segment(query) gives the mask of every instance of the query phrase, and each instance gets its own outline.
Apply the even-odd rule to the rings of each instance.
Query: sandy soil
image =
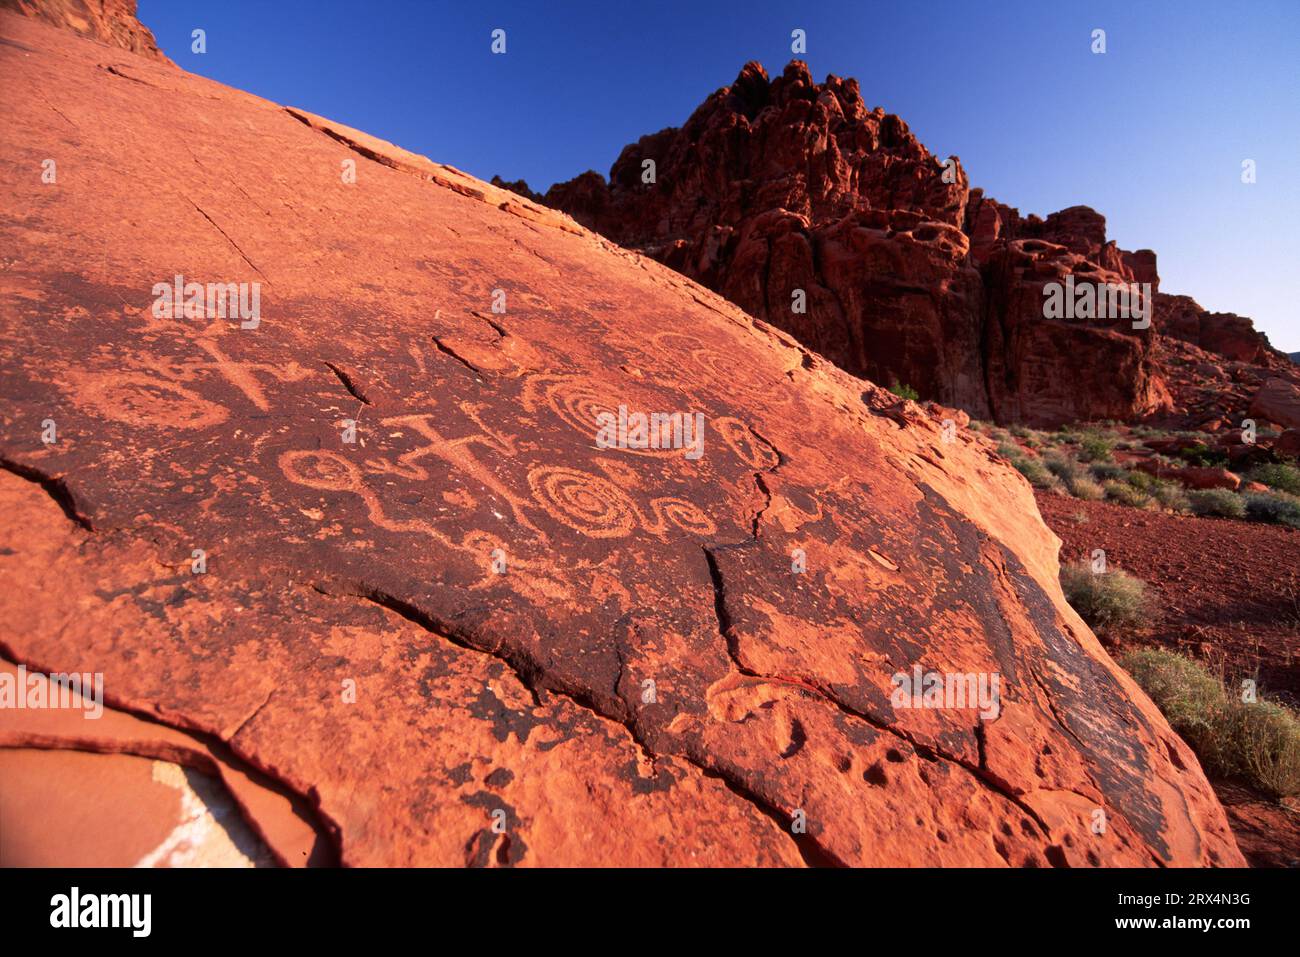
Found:
[[[1130,640],[1109,646],[1117,654],[1136,644],[1160,644],[1192,655],[1233,681],[1254,676],[1262,693],[1300,703],[1300,530],[1237,521],[1158,513],[1101,502],[1088,502],[1057,494],[1036,493],[1043,519],[1062,540],[1062,561],[1088,557],[1096,547],[1106,550],[1107,561],[1146,581],[1157,607],[1148,630]],[[1215,781],[1215,785],[1243,853],[1254,866],[1300,866],[1300,812],[1263,799],[1232,783]]]

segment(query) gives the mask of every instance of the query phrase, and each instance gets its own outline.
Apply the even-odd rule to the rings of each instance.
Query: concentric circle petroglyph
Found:
[[[362,486],[362,476],[359,468],[339,453],[321,450],[294,450],[283,452],[278,461],[282,472],[290,481],[313,488],[330,491],[358,491]]]
[[[650,414],[665,411],[661,406],[667,404],[645,389],[621,388],[615,397],[609,386],[601,387],[593,380],[579,376],[534,376],[526,385],[523,398],[525,408],[532,412],[544,404],[572,428],[594,440],[601,429],[600,415],[610,415],[617,422],[619,404],[626,406],[629,412]],[[634,448],[610,447],[631,454],[656,457],[681,456],[685,450],[680,448]]]
[[[601,538],[623,537],[629,534],[636,528],[637,508],[623,491],[606,479],[579,470],[561,466],[543,466],[531,470],[528,479],[535,499],[548,514],[572,528],[590,537]]]
[[[684,531],[699,535],[712,535],[717,531],[716,524],[696,504],[679,498],[665,497],[652,500],[651,504],[657,518],[665,519]]]

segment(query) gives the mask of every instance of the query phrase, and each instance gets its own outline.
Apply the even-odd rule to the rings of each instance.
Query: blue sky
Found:
[[[816,80],[829,73],[858,77],[866,103],[899,114],[936,155],[959,155],[974,184],[1025,213],[1043,214],[1078,203],[1098,208],[1121,247],[1156,249],[1165,292],[1191,294],[1206,308],[1248,315],[1285,351],[1300,351],[1300,307],[1292,285],[1300,274],[1300,0],[1145,2],[905,2],[633,2],[568,0],[503,3],[417,0],[140,0],[140,17],[181,67],[271,99],[320,113],[482,177],[524,178],[538,191],[590,168],[606,173],[624,144],[667,125],[680,125],[707,94],[731,82],[745,61],[756,58],[776,75],[790,58],[790,31],[807,32],[807,59]],[[507,55],[489,52],[494,28],[507,30]],[[206,30],[207,53],[191,53],[191,30]],[[1092,54],[1090,33],[1105,29],[1107,53]],[[1244,159],[1256,160],[1257,183],[1240,182]]]

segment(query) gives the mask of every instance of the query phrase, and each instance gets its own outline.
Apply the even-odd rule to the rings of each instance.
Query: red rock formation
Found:
[[[953,157],[947,169],[923,147],[899,117],[865,107],[856,82],[833,77],[815,85],[802,61],[794,61],[771,83],[760,65],[747,63],[734,84],[711,95],[680,129],[666,129],[624,149],[607,183],[593,171],[551,188],[544,200],[625,246],[636,248],[709,286],[847,370],[883,384],[906,383],[926,398],[961,407],[976,415],[1044,424],[1087,418],[1129,418],[1162,409],[1169,400],[1149,364],[1149,335],[1124,322],[1048,321],[1043,314],[1043,284],[1072,273],[1082,282],[1149,282],[1156,272],[1152,252],[1124,253],[1105,239],[1105,218],[1084,206],[1028,219],[969,188],[965,173]],[[654,161],[655,183],[643,182],[644,163]],[[796,289],[806,295],[806,311],[798,311]]]
[[[8,9],[73,32],[81,36],[163,62],[171,62],[160,50],[151,31],[138,20],[136,14],[137,0],[0,0],[0,10]]]
[[[1249,410],[1250,414],[1286,429],[1300,429],[1300,387],[1295,380],[1273,377],[1265,381],[1254,397]]]
[[[343,864],[1241,865],[1242,859],[1195,757],[1065,602],[1058,584],[1057,541],[1041,523],[1028,484],[980,437],[946,423],[822,361],[787,336],[661,265],[614,246],[555,212],[351,129],[122,51],[102,70],[103,49],[68,32],[0,11],[0,86],[5,94],[0,239],[11,261],[0,274],[0,653],[42,671],[102,671],[110,707],[227,749],[233,760],[305,798]],[[917,175],[922,159],[898,121],[874,114],[860,134],[899,159],[875,183],[893,211],[818,244],[886,260],[909,243],[926,249],[923,267],[980,288],[961,258],[960,197]],[[619,408],[703,414],[703,450],[595,447],[599,414]],[[996,714],[958,706],[916,708],[893,692],[911,668],[1001,681]],[[175,276],[206,283],[261,283],[258,316],[174,312],[160,304]],[[752,113],[767,94],[797,116],[855,109],[850,84],[809,94],[797,70],[773,91],[755,78],[729,94]],[[801,242],[778,217],[750,225],[737,249]],[[925,314],[937,328],[959,316],[941,296]],[[134,728],[112,742],[118,751],[164,735]],[[42,184],[41,157],[76,173]],[[772,151],[803,149],[777,136]]]
[[[1266,336],[1254,329],[1253,322],[1248,318],[1228,313],[1211,313],[1201,307],[1191,297],[1162,295],[1157,298],[1156,314],[1161,334],[1180,339],[1230,360],[1253,364],[1264,364],[1270,357],[1283,358],[1271,346]]]
[[[908,384],[926,398],[961,407],[977,416],[1044,426],[1079,420],[1153,418],[1188,427],[1212,418],[1206,376],[1188,375],[1178,343],[1160,348],[1161,334],[1208,352],[1221,373],[1225,360],[1275,371],[1280,357],[1244,317],[1206,312],[1187,297],[1157,295],[1150,329],[1134,328],[1129,319],[1045,319],[1043,285],[1073,275],[1077,283],[1139,283],[1160,290],[1156,254],[1150,250],[1124,251],[1106,237],[1105,217],[1084,205],[1028,217],[972,188],[954,157],[947,172],[896,116],[865,108],[855,81],[832,77],[815,85],[802,61],[794,61],[771,83],[760,65],[747,63],[733,85],[711,94],[680,129],[668,128],[627,147],[612,168],[609,181],[590,171],[537,197],[524,183],[499,184],[562,210],[621,244],[645,252],[794,335],[800,342],[849,371],[882,384]],[[1217,411],[1230,416],[1243,412],[1250,399],[1227,395]],[[806,312],[793,307],[795,289],[806,294]],[[654,183],[643,182],[644,163],[654,161]]]

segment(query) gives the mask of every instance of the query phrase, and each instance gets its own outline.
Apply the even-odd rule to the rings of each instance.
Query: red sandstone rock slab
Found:
[[[1241,487],[1242,481],[1241,477],[1226,469],[1209,467],[1189,467],[1178,469],[1173,473],[1175,478],[1184,485],[1193,489],[1208,489],[1221,488],[1235,491]]]
[[[92,693],[66,696],[72,707],[17,708],[0,706],[0,748],[62,750],[147,757],[193,769],[221,782],[229,796],[222,805],[233,801],[278,863],[285,866],[320,866],[334,862],[333,849],[307,802],[270,778],[242,764],[221,743],[105,706],[101,698]],[[22,672],[9,661],[0,660],[0,681],[12,680],[15,687],[45,688],[33,699],[43,703],[56,701],[45,674]],[[4,786],[10,797],[37,808],[42,804],[12,778]],[[72,788],[76,800],[94,805],[97,788]],[[114,799],[114,794],[103,794],[104,800]],[[77,763],[68,759],[69,768]]]
[[[66,750],[0,748],[0,821],[0,867],[226,867],[273,866],[273,859],[241,819],[217,779],[169,763],[123,754],[103,754]]]
[[[1266,380],[1254,397],[1250,409],[1250,414],[1288,429],[1300,428],[1300,386],[1285,379],[1276,377]]]
[[[1028,484],[975,435],[953,437],[920,408],[840,371],[692,282],[568,223],[502,209],[487,186],[428,171],[348,132],[127,53],[132,81],[98,67],[99,47],[55,29],[0,13],[0,31],[36,52],[20,58],[0,44],[7,124],[0,132],[1,242],[18,253],[0,277],[0,336],[7,375],[0,383],[0,575],[0,647],[15,661],[50,670],[102,671],[112,707],[222,741],[240,761],[307,798],[344,864],[1193,865],[1241,863],[1222,810],[1189,751],[1061,597],[1054,539],[1039,520]],[[912,667],[1001,677],[1000,713],[984,722],[964,708],[895,707],[891,676]],[[254,330],[228,318],[172,318],[154,312],[155,286],[179,274],[203,282],[261,282],[262,317]],[[596,417],[619,407],[704,414],[704,451],[598,447]],[[58,188],[39,182],[40,157],[61,156]],[[881,138],[905,145],[903,130],[881,118]],[[45,419],[57,423],[58,442],[41,442]],[[69,120],[52,128],[47,101]]]

